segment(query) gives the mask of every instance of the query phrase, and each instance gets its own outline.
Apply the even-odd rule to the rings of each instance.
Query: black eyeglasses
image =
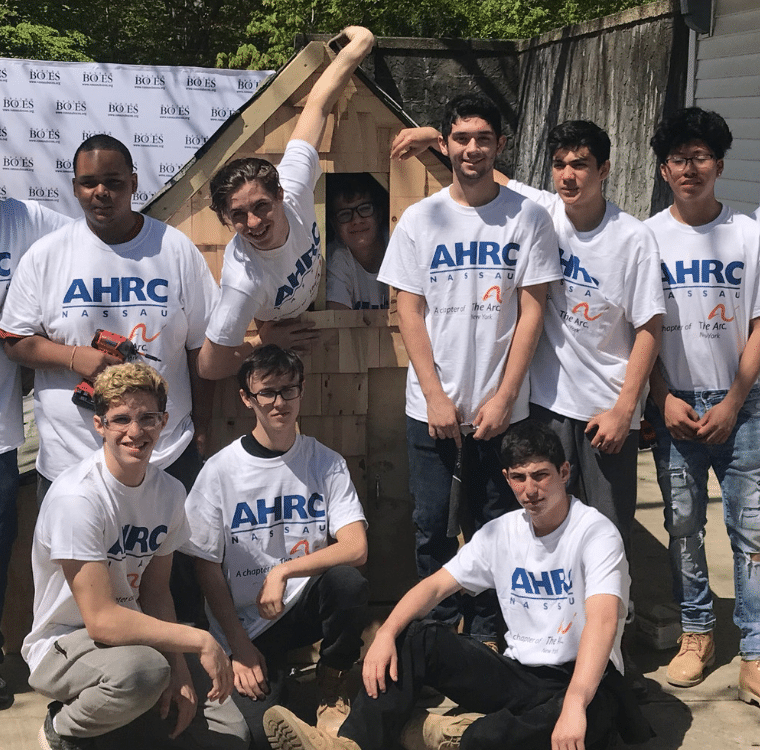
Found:
[[[375,212],[375,208],[372,202],[364,202],[352,208],[347,208],[336,211],[334,215],[336,220],[340,224],[344,224],[349,223],[353,218],[355,212],[359,217],[364,218],[371,217]]]
[[[691,157],[671,156],[666,159],[666,162],[675,170],[680,171],[684,170],[690,161],[696,169],[706,168],[717,158],[711,154],[697,154]]]
[[[248,393],[260,406],[268,406],[274,404],[279,396],[285,401],[293,400],[299,397],[302,391],[302,385],[291,385],[278,390],[272,389],[264,389],[256,393]]]

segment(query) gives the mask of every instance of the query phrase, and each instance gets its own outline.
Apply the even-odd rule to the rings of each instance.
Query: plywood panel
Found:
[[[300,418],[300,430],[302,434],[312,436],[344,457],[366,457],[367,450],[366,439],[366,415],[349,415],[328,417],[320,416],[305,416]]]
[[[414,551],[415,546],[412,519],[413,504],[408,488],[408,463],[406,443],[406,426],[404,389],[405,370],[396,368],[369,370],[370,398],[367,419],[367,500],[365,508],[369,523],[368,533],[369,545],[368,574],[373,601],[396,601],[417,579]]]
[[[379,343],[379,366],[382,368],[393,368],[397,367],[406,368],[409,362],[408,356],[399,330],[395,327],[391,327],[380,330]]]
[[[322,378],[322,408],[323,414],[332,416],[366,414],[367,410],[368,390],[368,379],[366,373],[356,374],[337,374],[324,374]]]

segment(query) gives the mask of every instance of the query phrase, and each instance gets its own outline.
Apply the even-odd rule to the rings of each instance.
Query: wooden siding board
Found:
[[[760,9],[748,9],[743,12],[738,12],[726,14],[718,12],[716,15],[713,32],[713,36],[721,36],[752,31],[760,31]]]
[[[704,80],[751,75],[755,75],[760,68],[760,51],[740,56],[700,60],[697,66],[697,79]]]
[[[751,76],[731,77],[713,80],[697,80],[696,99],[706,98],[753,97],[760,96],[760,75]]]
[[[726,118],[737,119],[741,118],[752,119],[760,119],[760,97],[730,98],[723,99],[713,98],[702,98],[700,97],[697,102],[698,106],[714,111],[719,111],[721,115]]]
[[[698,60],[727,57],[733,57],[745,54],[751,54],[760,49],[760,30],[741,34],[733,34],[721,37],[709,37],[701,38],[698,47]]]

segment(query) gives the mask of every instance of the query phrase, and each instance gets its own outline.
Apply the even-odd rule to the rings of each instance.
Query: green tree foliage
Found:
[[[5,12],[6,18],[0,17],[0,23],[7,24],[5,35],[0,40],[0,55],[54,60],[91,59],[100,62],[152,65],[187,65],[214,66],[218,50],[235,48],[244,38],[245,25],[250,17],[252,3],[248,0],[73,0],[65,3],[40,0],[0,0],[0,12]],[[36,47],[24,46],[14,40],[25,38],[27,27],[43,30],[35,32],[48,43]],[[63,44],[68,41],[79,57],[66,56]]]
[[[293,36],[300,34],[333,33],[350,24],[359,24],[369,27],[377,36],[401,36],[443,38],[528,38],[552,29],[616,12],[641,4],[640,0],[396,0],[392,3],[379,0],[261,0],[259,7],[253,12],[246,30],[247,39],[234,53],[218,55],[217,66],[224,67],[262,69],[280,67],[293,52]]]
[[[0,56],[4,57],[70,61],[87,61],[92,59],[85,53],[89,40],[83,33],[75,30],[63,33],[49,25],[31,20],[19,12],[15,4],[5,2],[0,5]]]
[[[555,28],[615,12],[639,4],[640,0],[392,0],[192,0],[70,0],[61,3],[42,0],[0,0],[0,56],[55,60],[77,60],[150,65],[191,65],[262,69],[279,68],[292,53],[295,34],[333,34],[349,24],[367,25],[378,36],[453,38],[527,38]]]

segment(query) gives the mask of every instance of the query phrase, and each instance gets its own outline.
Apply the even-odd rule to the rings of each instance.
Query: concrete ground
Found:
[[[713,483],[708,518],[707,550],[718,621],[716,632],[716,663],[703,683],[689,690],[670,687],[665,680],[666,666],[676,649],[656,650],[642,637],[634,644],[633,655],[651,686],[649,700],[642,708],[658,736],[638,748],[645,750],[703,750],[707,749],[744,750],[760,746],[760,708],[737,700],[739,661],[737,653],[739,634],[732,621],[733,595],[733,569],[731,552],[724,526],[717,484]],[[667,538],[662,527],[662,503],[654,475],[651,456],[647,451],[639,456],[639,498],[633,542],[633,593],[638,613],[650,620],[653,608],[671,603],[670,578],[666,550]],[[38,748],[36,736],[45,714],[46,700],[32,692],[26,684],[27,673],[19,656],[8,656],[0,672],[16,692],[16,703],[0,715],[0,750],[34,750]],[[306,719],[313,715],[315,704],[313,693],[313,668],[307,668],[299,673],[293,691],[297,711]]]

